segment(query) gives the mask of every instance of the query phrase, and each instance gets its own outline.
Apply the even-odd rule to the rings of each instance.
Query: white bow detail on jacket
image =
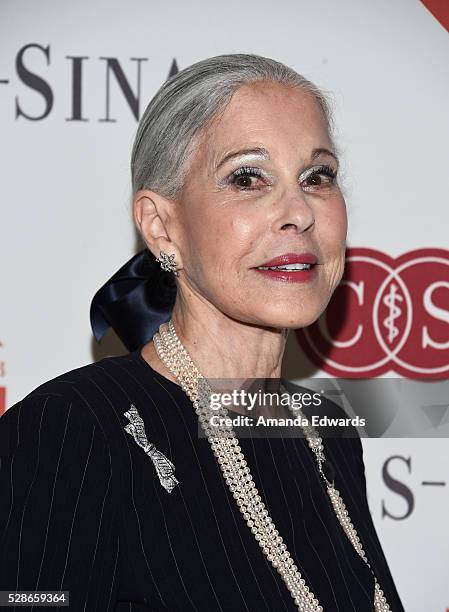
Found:
[[[144,423],[135,406],[132,403],[129,410],[123,414],[131,421],[123,429],[133,436],[136,442],[152,460],[162,486],[170,493],[179,482],[173,474],[175,467],[171,461],[160,451],[156,449],[155,445],[147,440],[144,427]]]

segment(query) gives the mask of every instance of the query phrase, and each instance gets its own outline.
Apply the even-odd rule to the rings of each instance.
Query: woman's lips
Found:
[[[265,277],[265,278],[283,282],[296,283],[302,283],[312,281],[317,275],[317,264],[312,264],[309,269],[295,270],[278,269],[276,270],[268,269],[252,268],[257,272]]]
[[[311,252],[287,252],[261,264],[261,265],[257,267],[276,267],[283,266],[291,264],[317,264],[318,260],[317,256]]]

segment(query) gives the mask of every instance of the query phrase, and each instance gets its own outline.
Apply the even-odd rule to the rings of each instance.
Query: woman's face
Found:
[[[331,153],[332,147],[322,112],[317,102],[306,92],[279,84],[263,82],[239,88],[222,114],[211,123],[189,163],[189,168],[174,224],[175,238],[181,252],[183,269],[179,278],[183,290],[190,289],[227,315],[242,322],[277,328],[297,328],[310,325],[321,315],[343,274],[347,225],[345,202],[336,180],[329,175],[337,172],[338,163]],[[316,255],[317,264],[308,271],[263,271],[256,269],[283,254],[297,254],[296,262],[306,261],[305,252]],[[294,257],[280,262],[285,265],[296,261]],[[249,153],[237,152],[260,149]]]

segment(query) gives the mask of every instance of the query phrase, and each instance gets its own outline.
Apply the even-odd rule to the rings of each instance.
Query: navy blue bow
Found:
[[[173,274],[162,270],[152,253],[147,249],[143,249],[126,262],[95,294],[92,300],[90,310],[90,320],[93,333],[97,341],[101,339],[109,327],[113,328],[117,335],[129,351],[134,351],[150,341],[161,324],[169,320],[176,296],[176,286]]]

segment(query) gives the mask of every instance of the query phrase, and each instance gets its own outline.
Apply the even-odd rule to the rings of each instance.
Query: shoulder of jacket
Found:
[[[0,420],[6,417],[7,420],[15,418],[19,421],[24,418],[28,420],[38,418],[42,411],[51,411],[54,418],[65,418],[70,411],[72,418],[87,419],[101,426],[101,418],[97,410],[98,402],[87,400],[95,392],[110,385],[117,367],[127,355],[122,356],[112,356],[71,369],[41,383],[5,411]]]
[[[28,393],[26,397],[40,395],[57,395],[66,396],[75,390],[79,387],[85,387],[96,383],[101,384],[107,381],[113,377],[117,367],[127,358],[127,355],[109,356],[71,369],[43,382]]]

